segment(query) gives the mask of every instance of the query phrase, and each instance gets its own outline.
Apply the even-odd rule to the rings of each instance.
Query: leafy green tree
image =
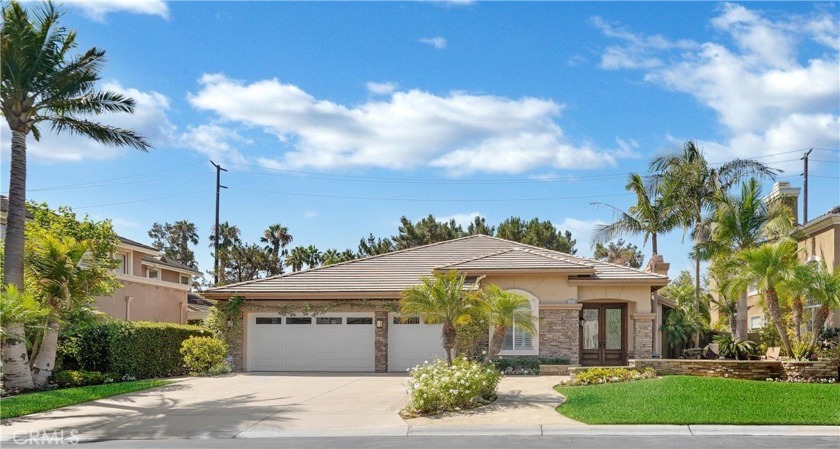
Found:
[[[464,289],[465,277],[454,270],[443,274],[435,274],[432,278],[424,277],[419,285],[412,286],[404,290],[401,295],[400,310],[402,316],[409,317],[416,316],[431,324],[442,324],[442,345],[446,352],[448,364],[452,364],[452,351],[455,346],[457,333],[456,324],[471,320],[471,315],[478,312],[475,290]]]
[[[224,279],[226,283],[231,283],[242,282],[257,279],[264,277],[268,274],[270,267],[270,254],[264,251],[259,245],[252,243],[237,243],[225,251]]]
[[[570,231],[560,231],[549,221],[541,221],[538,217],[526,222],[518,217],[511,217],[500,223],[496,231],[496,236],[505,239],[564,253],[575,254],[576,252],[575,245],[577,241],[573,239]]]
[[[434,216],[430,214],[415,224],[405,216],[401,217],[401,224],[398,230],[398,234],[393,237],[397,249],[405,249],[450,240],[464,236],[465,234],[462,228],[453,219],[447,222],[440,222],[436,220]]]
[[[116,92],[98,90],[96,86],[104,63],[105,50],[92,48],[81,54],[72,54],[77,47],[76,32],[62,26],[60,13],[52,3],[45,3],[30,14],[19,2],[12,1],[2,7],[2,24],[0,28],[0,109],[11,131],[11,151],[9,185],[9,205],[5,238],[4,269],[4,285],[14,285],[20,289],[24,289],[24,259],[26,204],[26,140],[30,133],[36,140],[40,140],[42,127],[47,126],[55,133],[70,132],[111,146],[126,146],[146,151],[150,144],[135,131],[104,125],[92,120],[93,116],[108,112],[134,113],[135,101]]]
[[[634,268],[638,268],[642,265],[644,258],[642,253],[636,245],[626,242],[622,238],[615,242],[610,242],[605,246],[600,243],[596,243],[594,254],[594,258],[616,264]]]
[[[383,254],[394,251],[396,248],[394,242],[389,238],[375,238],[372,233],[366,238],[361,238],[358,247],[358,257],[366,257]]]
[[[659,291],[660,294],[677,302],[677,311],[681,316],[673,318],[688,326],[682,326],[690,330],[686,338],[691,339],[693,334],[695,345],[699,345],[699,332],[709,327],[710,318],[709,303],[704,299],[708,297],[707,291],[701,291],[701,300],[697,299],[698,295],[695,294],[695,283],[689,271],[684,270],[673,280],[665,287]]]
[[[538,317],[534,316],[531,304],[529,299],[521,295],[503,290],[499,286],[490,284],[481,293],[480,310],[491,327],[491,335],[487,354],[484,363],[488,363],[500,353],[504,341],[505,335],[514,325],[535,336],[537,332],[535,323]]]
[[[155,221],[148,233],[149,237],[153,239],[152,246],[161,251],[165,258],[176,261],[192,268],[197,268],[197,264],[194,251],[190,247],[190,245],[196,245],[200,242],[195,224],[186,220],[180,220],[173,224],[167,223],[162,224]]]
[[[778,171],[770,168],[766,164],[748,159],[734,159],[714,168],[706,159],[701,149],[693,141],[689,141],[671,153],[656,157],[651,162],[650,167],[656,179],[664,184],[666,202],[674,206],[678,212],[682,226],[687,229],[691,229],[691,236],[694,240],[695,282],[696,301],[700,302],[700,247],[709,237],[709,229],[704,225],[706,213],[712,208],[719,197],[746,177],[753,176],[774,178]]]
[[[488,226],[484,217],[476,216],[473,221],[468,226],[466,234],[469,235],[484,235],[493,236],[496,228],[493,226]]]
[[[226,276],[224,272],[229,264],[229,260],[230,254],[234,246],[241,245],[242,241],[240,236],[241,232],[236,225],[231,225],[226,221],[219,224],[219,245],[217,257],[219,262],[220,273],[218,273],[219,283],[226,283]],[[215,233],[216,229],[213,225],[209,239],[209,247],[214,249],[216,238]],[[216,276],[216,272],[208,271],[208,274]]]
[[[26,331],[38,326],[43,326],[43,321],[50,312],[48,308],[36,300],[30,292],[23,292],[14,285],[9,285],[0,292],[0,316],[2,316],[3,325],[0,329],[0,336],[3,346],[3,382],[5,388],[14,388],[29,389],[33,388],[34,384],[28,361]],[[24,373],[21,377],[20,373]]]
[[[322,253],[321,258],[321,262],[322,266],[326,266],[349,261],[356,258],[355,254],[352,250],[348,249],[341,252],[335,249],[328,249]]]
[[[769,243],[753,248],[744,249],[733,256],[727,265],[727,269],[732,275],[731,279],[730,290],[733,294],[739,294],[751,285],[755,285],[759,291],[763,292],[764,302],[771,320],[778,331],[783,347],[788,355],[793,355],[792,347],[785,328],[778,293],[780,287],[784,289],[784,284],[789,283],[797,277],[808,277],[807,268],[801,264],[798,257],[799,253],[796,241],[789,238],[785,238],[773,243]]]
[[[824,261],[811,261],[808,266],[814,274],[810,277],[811,283],[809,284],[808,297],[815,302],[818,307],[815,312],[813,324],[814,333],[812,332],[808,353],[812,354],[815,350],[818,342],[819,332],[823,328],[831,310],[840,308],[840,270],[836,269],[833,273],[829,272]]]
[[[650,238],[651,243],[652,255],[658,255],[658,236],[674,229],[679,223],[678,209],[668,202],[664,194],[663,183],[653,182],[647,186],[641,175],[632,172],[624,189],[636,194],[636,204],[630,207],[626,212],[605,203],[592,203],[610,207],[614,211],[613,223],[604,225],[597,225],[592,241],[597,244],[602,244],[623,235],[643,235],[645,245]]]

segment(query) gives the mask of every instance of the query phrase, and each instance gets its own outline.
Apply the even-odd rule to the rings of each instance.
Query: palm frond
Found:
[[[59,133],[66,131],[70,133],[84,136],[105,144],[119,146],[128,146],[143,151],[147,151],[151,146],[146,139],[133,130],[123,129],[102,124],[83,119],[78,119],[66,116],[50,117],[49,120],[54,132]]]

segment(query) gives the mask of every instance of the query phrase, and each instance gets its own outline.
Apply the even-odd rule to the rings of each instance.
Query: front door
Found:
[[[584,304],[581,313],[580,346],[580,363],[585,366],[608,365],[626,365],[626,304]]]

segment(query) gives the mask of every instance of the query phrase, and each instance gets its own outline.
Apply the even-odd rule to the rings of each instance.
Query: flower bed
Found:
[[[456,358],[450,366],[443,360],[439,360],[432,363],[425,363],[410,370],[410,378],[407,392],[410,396],[409,404],[403,412],[404,416],[410,417],[436,414],[448,411],[458,411],[484,405],[495,400],[497,386],[502,374],[493,366],[481,366],[481,363],[463,358]]]
[[[655,373],[653,369],[648,368],[643,371],[639,371],[634,369],[618,368],[605,368],[598,367],[591,368],[577,374],[570,380],[561,382],[562,385],[576,386],[602,384],[624,382],[635,380],[655,378]]]

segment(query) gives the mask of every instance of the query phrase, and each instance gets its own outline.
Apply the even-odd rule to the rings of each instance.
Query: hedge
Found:
[[[115,373],[121,376],[126,375],[139,379],[174,376],[187,374],[180,349],[183,341],[192,336],[212,335],[209,331],[198,326],[151,322],[107,321],[105,322],[87,323],[67,329],[62,335],[59,344],[59,352],[61,359],[61,369],[71,369]]]

